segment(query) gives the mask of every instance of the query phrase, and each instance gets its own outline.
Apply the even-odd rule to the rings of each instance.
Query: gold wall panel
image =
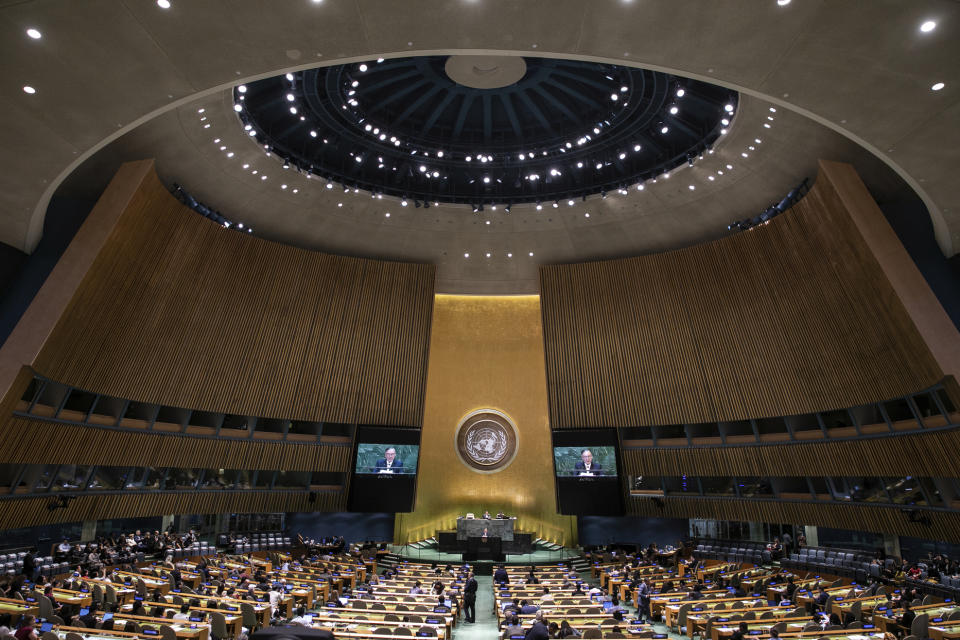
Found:
[[[439,530],[455,529],[458,514],[504,511],[518,517],[516,528],[567,545],[576,543],[576,519],[558,515],[555,496],[539,298],[535,296],[486,297],[437,295],[434,304],[416,506],[412,514],[397,514],[395,538],[399,544],[427,538]],[[496,409],[508,415],[518,429],[518,452],[510,465],[497,473],[481,473],[471,470],[459,459],[455,449],[455,430],[465,415],[482,408]]]

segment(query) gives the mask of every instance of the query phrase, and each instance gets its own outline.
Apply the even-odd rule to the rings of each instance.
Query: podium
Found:
[[[492,560],[492,561],[501,562],[505,561],[505,556],[502,549],[502,540],[498,537],[480,537],[472,536],[467,539],[466,549],[463,553],[463,561]]]

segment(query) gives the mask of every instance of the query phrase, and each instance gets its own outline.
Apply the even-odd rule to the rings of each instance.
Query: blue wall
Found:
[[[676,545],[679,540],[688,538],[689,520],[683,519],[628,517],[578,516],[579,544],[587,546],[601,545],[615,543],[647,545],[651,542],[656,542],[658,546]]]
[[[293,538],[300,533],[306,538],[318,539],[323,537],[340,535],[344,537],[346,542],[364,541],[389,542],[393,540],[394,530],[394,513],[387,513],[312,512],[308,513],[287,513],[286,518],[286,526]]]

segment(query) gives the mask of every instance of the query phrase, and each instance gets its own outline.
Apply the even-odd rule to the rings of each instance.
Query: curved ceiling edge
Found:
[[[931,218],[938,244],[946,256],[953,256],[955,252],[952,234],[942,212],[930,195],[906,169],[874,145],[834,121],[780,98],[741,84],[724,80],[722,67],[716,71],[716,75],[707,76],[673,67],[648,63],[630,58],[622,59],[573,53],[486,49],[444,49],[378,53],[325,60],[321,63],[288,66],[261,73],[231,78],[229,82],[219,84],[172,101],[162,107],[147,113],[113,132],[74,158],[45,188],[31,215],[24,243],[26,252],[32,252],[41,238],[47,208],[53,195],[66,178],[85,161],[111,142],[158,116],[202,98],[241,84],[288,73],[322,67],[362,62],[381,57],[388,59],[415,56],[456,55],[487,55],[560,58],[643,68],[710,83],[762,99],[810,119],[842,135],[868,151],[896,172],[924,202]]]

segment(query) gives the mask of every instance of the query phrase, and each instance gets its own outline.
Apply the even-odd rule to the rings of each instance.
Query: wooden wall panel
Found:
[[[960,430],[900,434],[877,438],[808,443],[799,442],[777,445],[721,447],[689,447],[636,449],[623,451],[624,473],[629,475],[672,476],[683,474],[690,476],[884,476],[907,475],[935,477],[957,477],[960,472],[952,462],[953,452],[960,450]]]
[[[292,492],[248,491],[240,492],[196,491],[183,493],[149,493],[145,492],[97,495],[79,495],[64,509],[49,510],[46,506],[57,498],[53,495],[41,498],[0,499],[0,521],[20,528],[54,523],[173,514],[256,513],[331,511],[341,511],[346,509],[346,492]]]
[[[654,517],[679,518],[704,518],[748,522],[789,523],[878,532],[936,540],[960,542],[960,513],[922,511],[930,520],[930,525],[909,522],[909,515],[900,508],[837,504],[815,504],[779,501],[752,501],[745,499],[697,498],[664,498],[659,501],[645,498],[627,498],[627,515]]]
[[[257,469],[296,471],[350,472],[352,446],[280,443],[189,437],[151,432],[140,433],[18,418],[12,418],[0,424],[0,438],[5,444],[0,449],[0,463],[61,464],[155,467]]]
[[[133,399],[203,410],[297,419],[417,426],[421,425],[435,272],[433,265],[398,263],[327,255],[278,244],[218,226],[177,202],[151,172],[133,199],[34,363],[34,369],[50,378],[88,390]]]
[[[612,261],[541,267],[540,275],[551,426],[558,428],[674,424],[784,415],[851,406],[898,396],[935,384],[943,374],[828,180],[820,180],[794,208],[766,225],[713,242],[673,252]]]

